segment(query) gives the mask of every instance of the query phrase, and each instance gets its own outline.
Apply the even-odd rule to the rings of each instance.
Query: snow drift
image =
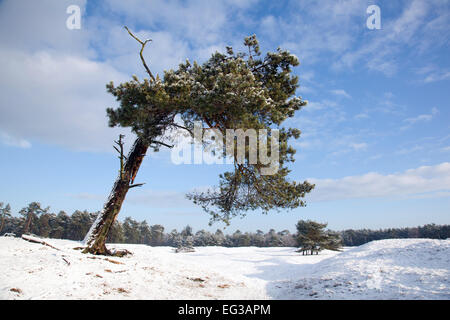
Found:
[[[342,252],[325,251],[316,256],[302,256],[295,252],[295,248],[267,248],[245,247],[238,248],[200,247],[191,253],[176,253],[170,247],[153,247],[142,245],[109,245],[113,248],[130,250],[134,255],[121,258],[110,258],[83,254],[74,248],[80,246],[79,242],[65,240],[43,239],[51,246],[28,242],[23,239],[0,237],[0,299],[450,299],[450,240],[402,239],[375,241],[359,247],[347,248]]]
[[[308,270],[305,270],[305,274],[295,281],[285,282],[277,297],[288,299],[308,298],[331,299],[450,299],[450,240],[408,239],[377,240],[352,249],[318,263]]]

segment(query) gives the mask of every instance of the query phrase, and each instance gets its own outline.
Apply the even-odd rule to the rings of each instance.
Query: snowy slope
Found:
[[[277,296],[289,299],[305,299],[309,298],[322,299],[450,299],[450,240],[408,239],[377,240],[349,250],[315,265],[301,277],[293,282],[284,282]]]
[[[81,254],[73,248],[81,245],[77,242],[65,240],[44,239],[57,249],[25,241],[21,239],[2,237],[0,241],[0,299],[450,299],[450,240],[403,239],[377,241],[339,253],[326,251],[316,256],[301,256],[292,248],[239,248],[205,247],[197,248],[195,253],[174,253],[172,248],[140,245],[110,245],[115,248],[125,248],[133,252],[132,256],[121,258],[108,258]]]

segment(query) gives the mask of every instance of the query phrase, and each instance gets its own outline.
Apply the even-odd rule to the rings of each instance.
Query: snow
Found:
[[[305,256],[295,252],[296,248],[267,248],[245,247],[235,248],[213,247],[198,247],[193,253],[175,253],[173,248],[138,245],[109,245],[110,248],[130,250],[134,255],[121,258],[86,255],[72,248],[81,246],[81,242],[65,240],[41,239],[55,248],[17,238],[0,237],[0,299],[450,299],[450,240],[402,239],[374,241],[359,247],[345,248],[344,252],[323,251],[319,255]]]

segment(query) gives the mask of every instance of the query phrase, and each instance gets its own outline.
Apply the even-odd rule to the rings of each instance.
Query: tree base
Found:
[[[119,250],[114,249],[112,250],[108,250],[105,245],[104,247],[100,248],[93,248],[87,247],[81,252],[83,253],[87,253],[95,255],[111,256],[116,257],[123,257],[127,255],[132,255],[132,252],[129,251],[125,249]],[[82,249],[80,248],[73,248],[76,250]]]

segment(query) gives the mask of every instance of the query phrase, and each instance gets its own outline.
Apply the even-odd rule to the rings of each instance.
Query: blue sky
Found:
[[[293,71],[299,76],[301,87],[296,94],[309,101],[309,105],[286,123],[302,130],[302,136],[295,144],[297,154],[291,178],[316,182],[316,188],[306,199],[309,206],[291,211],[263,215],[254,211],[242,219],[235,219],[227,230],[231,232],[238,229],[242,231],[294,229],[298,219],[310,219],[328,222],[331,229],[413,226],[428,223],[450,224],[450,54],[450,1],[444,1],[265,1],[118,1],[5,1],[0,2],[0,155],[3,170],[0,186],[0,201],[9,202],[15,213],[32,201],[39,201],[54,212],[61,210],[71,213],[76,209],[100,210],[118,171],[118,161],[111,144],[119,133],[126,133],[129,147],[134,136],[125,129],[108,128],[105,109],[117,103],[106,93],[105,84],[112,80],[116,83],[128,80],[134,73],[142,78],[145,74],[138,57],[138,44],[122,29],[125,24],[141,37],[154,39],[145,50],[146,60],[155,74],[173,68],[186,59],[204,61],[216,50],[223,51],[227,44],[239,49],[245,36],[256,33],[263,50],[288,49],[299,58],[301,65]],[[143,188],[131,190],[120,215],[163,225],[169,230],[190,224],[195,229],[215,230],[224,226],[218,223],[208,228],[208,216],[184,198],[184,194],[194,188],[212,186],[226,167],[218,165],[172,165],[169,150],[147,156],[136,181],[147,183]],[[82,12],[80,31],[66,29],[67,6],[77,4]],[[381,29],[369,30],[366,25],[368,5],[377,4],[381,10]]]

